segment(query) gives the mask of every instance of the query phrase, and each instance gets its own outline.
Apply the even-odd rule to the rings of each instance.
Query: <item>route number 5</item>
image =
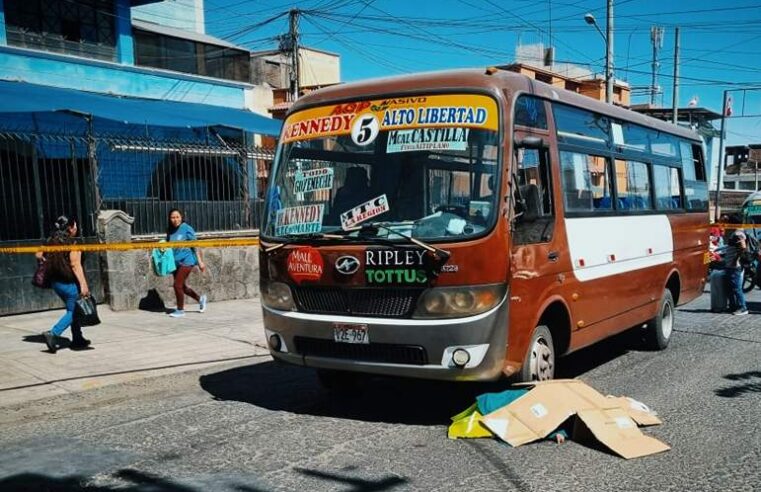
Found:
[[[357,118],[352,127],[351,135],[354,143],[360,146],[366,146],[372,143],[378,135],[379,129],[379,124],[377,118],[371,114],[363,115]]]

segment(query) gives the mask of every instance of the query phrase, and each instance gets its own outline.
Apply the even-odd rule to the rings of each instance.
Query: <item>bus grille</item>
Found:
[[[300,312],[324,314],[348,314],[383,317],[409,317],[414,309],[423,289],[351,289],[308,287],[293,287],[294,297]]]
[[[410,365],[425,365],[428,361],[425,348],[420,346],[388,344],[353,344],[337,343],[331,340],[302,337],[294,337],[296,352],[304,356],[313,356],[371,362],[403,364]]]

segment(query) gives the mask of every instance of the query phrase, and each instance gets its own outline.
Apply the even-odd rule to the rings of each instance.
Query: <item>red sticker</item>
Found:
[[[288,256],[287,269],[290,276],[298,285],[305,280],[320,280],[322,276],[324,263],[321,254],[317,249],[310,247],[301,247],[292,251]]]

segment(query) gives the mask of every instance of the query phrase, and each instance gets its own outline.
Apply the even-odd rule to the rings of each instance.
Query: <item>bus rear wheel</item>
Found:
[[[549,380],[554,378],[555,363],[555,351],[551,333],[547,326],[541,325],[536,327],[533,333],[527,354],[524,361],[520,377],[523,382],[540,381]]]
[[[667,288],[663,294],[659,307],[658,314],[647,323],[646,328],[645,339],[646,347],[652,350],[664,350],[668,345],[673,331],[675,308],[672,294]]]

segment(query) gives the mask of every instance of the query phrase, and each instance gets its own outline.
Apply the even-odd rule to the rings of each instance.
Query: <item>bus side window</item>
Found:
[[[548,154],[547,149],[537,149],[519,148],[517,153],[518,161],[516,167],[517,171],[518,197],[523,200],[522,210],[516,210],[516,216],[514,226],[514,244],[526,244],[548,242],[552,236],[554,223],[551,180]]]
[[[612,191],[610,175],[610,164],[607,157],[567,151],[560,151],[561,174],[566,213],[592,213],[600,211],[612,211],[614,207],[612,201]]]

